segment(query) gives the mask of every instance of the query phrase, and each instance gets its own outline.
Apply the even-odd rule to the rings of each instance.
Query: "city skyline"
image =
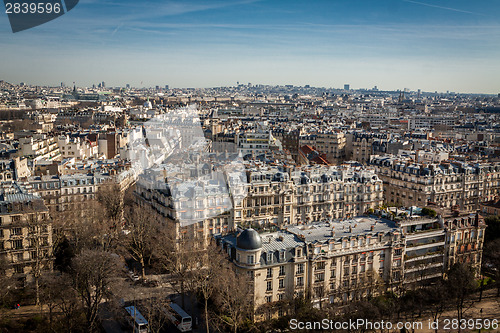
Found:
[[[345,1],[305,3],[301,2],[263,1],[172,2],[149,1],[139,4],[129,1],[116,2],[81,1],[74,10],[56,20],[29,30],[12,35],[6,14],[0,21],[0,43],[4,46],[1,79],[13,83],[26,82],[31,84],[57,86],[62,81],[69,85],[74,81],[80,86],[90,86],[98,80],[103,80],[110,86],[123,86],[128,83],[136,87],[150,86],[195,87],[233,86],[237,81],[278,85],[290,84],[340,88],[347,82],[355,89],[377,87],[381,90],[394,90],[408,88],[412,90],[496,94],[500,91],[499,74],[500,40],[499,4],[493,1],[474,3],[463,1],[424,2],[404,0],[373,4],[368,1],[349,2]]]

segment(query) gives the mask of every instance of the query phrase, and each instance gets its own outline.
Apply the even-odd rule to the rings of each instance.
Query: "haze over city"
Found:
[[[223,1],[207,3],[199,1],[182,2],[178,1],[116,2],[83,0],[75,9],[58,19],[30,30],[12,34],[6,14],[0,21],[0,43],[2,47],[1,77],[9,82],[54,85],[76,82],[78,86],[90,86],[97,80],[104,80],[111,86],[123,86],[127,83],[137,87],[168,84],[172,87],[202,87],[234,85],[237,81],[268,84],[286,84],[337,87],[349,82],[353,88],[371,88],[376,85],[382,90],[395,90],[407,87],[413,90],[497,93],[500,89],[499,76],[500,40],[499,3],[495,1],[449,1],[429,2],[394,0],[381,2],[361,1],[319,1],[311,3],[296,1]]]

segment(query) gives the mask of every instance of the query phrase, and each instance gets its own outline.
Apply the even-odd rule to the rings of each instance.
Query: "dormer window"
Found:
[[[272,263],[273,260],[273,256],[272,252],[268,252],[270,253],[267,253],[267,261],[268,263]]]
[[[283,261],[285,258],[285,252],[286,251],[282,250],[279,255],[280,261]]]

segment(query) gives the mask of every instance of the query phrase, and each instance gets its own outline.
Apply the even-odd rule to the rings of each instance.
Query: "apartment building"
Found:
[[[31,175],[31,172],[28,166],[28,159],[21,157],[15,157],[11,158],[5,159],[0,159],[0,182],[7,181],[18,180],[23,179]]]
[[[346,135],[347,144],[346,155],[349,160],[357,161],[363,164],[367,164],[370,160],[371,155],[375,154],[373,146],[374,142],[378,142],[380,140],[388,140],[389,135],[382,133],[377,133],[365,132],[361,133],[356,132],[350,133]]]
[[[0,190],[0,259],[6,263],[4,274],[18,280],[21,283],[31,280],[33,269],[48,269],[51,267],[52,245],[52,226],[50,221],[48,208],[44,204],[42,199],[26,192],[19,187],[15,182],[10,184],[3,184]]]
[[[254,157],[267,152],[272,148],[276,146],[276,140],[273,136],[271,132],[267,130],[260,129],[253,132],[248,132],[240,133],[236,135],[235,142],[238,150],[244,156],[248,155]]]
[[[468,163],[455,161],[430,164],[415,163],[413,160],[386,155],[387,156],[376,156],[371,159],[371,165],[376,168],[377,175],[384,181],[384,196],[386,202],[408,207],[414,205],[424,206],[434,204],[440,207],[472,212],[480,208],[480,204],[492,200],[498,194],[500,187],[500,163]]]
[[[40,160],[61,160],[61,155],[56,137],[50,137],[43,134],[28,137],[20,138],[19,141],[19,150],[22,155],[30,158],[36,162]]]
[[[389,289],[395,292],[400,292],[417,284],[424,284],[442,276],[456,262],[469,263],[479,271],[481,263],[485,224],[481,216],[475,215],[444,219],[440,217],[432,218],[412,215],[406,219],[397,221],[376,217],[358,217],[350,219],[291,226],[275,232],[259,233],[253,229],[247,229],[216,238],[237,270],[249,276],[251,289],[248,297],[252,297],[256,321],[283,315],[287,312],[286,301],[298,297],[309,296],[315,306],[320,307],[328,303],[344,304],[382,293]]]
[[[58,144],[63,158],[74,158],[82,160],[96,156],[98,153],[98,147],[96,142],[92,142],[84,139],[80,137],[71,137],[66,135],[58,136]]]
[[[300,136],[299,141],[299,147],[306,145],[314,147],[326,155],[326,159],[336,164],[342,163],[346,157],[346,135],[342,132],[319,132],[306,135]]]
[[[248,297],[252,297],[257,321],[285,312],[286,308],[274,309],[268,306],[283,300],[290,300],[296,297],[304,297],[309,291],[313,302],[318,307],[328,303],[344,303],[377,293],[383,284],[391,279],[401,267],[393,267],[387,263],[402,256],[402,251],[397,252],[396,248],[403,248],[401,234],[396,224],[392,221],[373,218],[357,218],[349,220],[289,227],[278,232],[259,234],[254,229],[247,229],[239,233],[229,235],[219,238],[219,242],[228,254],[237,269],[246,273],[251,278],[253,291]]]

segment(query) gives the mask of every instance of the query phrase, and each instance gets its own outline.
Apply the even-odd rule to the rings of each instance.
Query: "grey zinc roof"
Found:
[[[344,237],[361,235],[374,234],[381,232],[385,233],[399,229],[395,222],[388,220],[379,218],[367,217],[357,217],[348,220],[317,223],[299,226],[293,226],[288,228],[288,231],[295,234],[304,236],[306,243],[324,242],[332,238],[332,237],[337,240]],[[332,230],[335,232],[332,236]],[[370,229],[373,225],[373,230]]]
[[[262,251],[265,252],[280,251],[278,250],[295,248],[298,246],[303,246],[305,243],[298,238],[297,235],[281,231],[270,233],[265,234],[261,234],[262,244]]]

